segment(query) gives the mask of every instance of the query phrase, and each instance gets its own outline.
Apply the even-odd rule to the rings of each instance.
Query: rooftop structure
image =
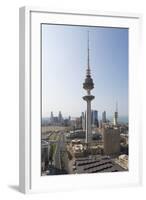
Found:
[[[91,173],[108,172],[112,172],[125,171],[125,169],[124,169],[113,161],[109,156],[88,156],[90,157],[78,158],[76,159],[74,163],[75,168],[74,166],[75,173]]]

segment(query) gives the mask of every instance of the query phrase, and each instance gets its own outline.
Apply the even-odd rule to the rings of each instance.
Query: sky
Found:
[[[128,29],[124,28],[98,27],[59,25],[43,24],[42,27],[42,117],[49,117],[51,110],[57,116],[59,111],[61,111],[64,117],[70,116],[75,117],[79,117],[82,112],[86,110],[86,103],[82,97],[87,93],[83,88],[83,84],[86,74],[87,62],[88,32],[89,30],[90,65],[91,73],[94,84],[94,88],[91,92],[95,97],[91,105],[93,110],[98,110],[100,116],[105,109],[107,116],[112,116],[116,108],[116,102],[118,102],[118,112],[120,116],[128,116]]]

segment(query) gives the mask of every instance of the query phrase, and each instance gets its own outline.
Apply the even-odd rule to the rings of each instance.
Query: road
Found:
[[[55,168],[60,169],[61,169],[61,162],[60,155],[61,141],[61,135],[60,133],[58,140],[56,144],[56,150],[54,154],[54,164]]]
[[[49,143],[52,144],[56,144],[55,150],[54,152],[53,159],[52,164],[51,162],[48,166],[48,175],[52,175],[61,174],[67,173],[66,171],[66,167],[68,164],[66,149],[66,146],[65,133],[60,131],[61,132],[57,133],[57,137],[55,139],[57,140],[52,140],[52,138],[50,138]],[[63,161],[63,167],[62,164],[62,159]]]
[[[59,136],[58,139],[56,141],[52,141],[52,143],[56,143],[56,148],[54,154],[54,160],[52,164],[54,165],[54,167],[61,170],[61,151],[64,151],[65,149],[65,138],[64,134],[60,132],[59,134],[58,132]]]

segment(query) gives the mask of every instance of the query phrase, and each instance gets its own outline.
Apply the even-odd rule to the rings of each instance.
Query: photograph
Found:
[[[41,85],[40,89],[41,95],[41,114],[40,118],[41,124],[41,139],[40,143],[41,147],[41,176],[97,173],[114,172],[122,172],[129,171],[128,163],[129,157],[129,103],[129,74],[128,76],[129,68],[128,64],[129,62],[129,37],[129,29],[124,27],[92,26],[65,24],[41,23],[41,30],[40,39],[41,47],[40,51],[41,61],[41,66],[40,73]]]

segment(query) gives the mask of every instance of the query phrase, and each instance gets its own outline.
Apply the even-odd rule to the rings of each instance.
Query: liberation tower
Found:
[[[91,77],[90,66],[89,45],[89,32],[88,35],[88,51],[87,66],[86,76],[85,80],[83,84],[83,88],[87,91],[87,95],[85,96],[83,96],[83,98],[87,103],[86,119],[86,143],[90,143],[92,136],[91,121],[91,102],[95,97],[93,95],[92,96],[90,92],[94,87],[93,79]]]

